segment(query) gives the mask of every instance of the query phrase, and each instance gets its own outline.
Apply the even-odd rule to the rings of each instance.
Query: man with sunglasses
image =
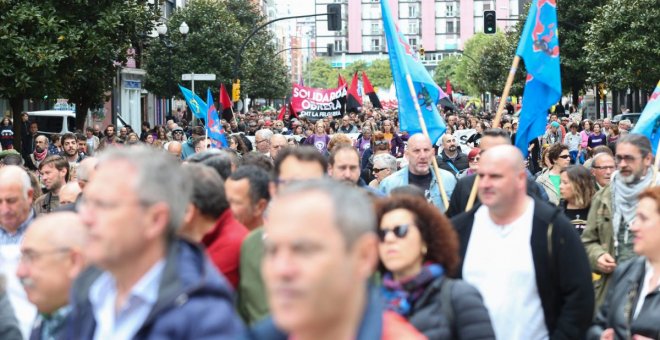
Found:
[[[39,313],[35,322],[30,339],[57,339],[64,338],[66,333],[65,325],[70,316],[69,293],[73,282],[77,276],[85,268],[85,262],[82,250],[86,241],[86,231],[80,219],[74,212],[56,212],[36,219],[27,231],[20,247],[21,256],[16,273],[27,295],[28,300],[35,305]]]
[[[587,225],[581,237],[586,249],[592,269],[601,276],[595,283],[597,307],[601,304],[604,299],[611,275],[618,264],[635,256],[633,249],[633,236],[629,229],[635,214],[638,202],[638,195],[646,188],[660,184],[660,178],[653,166],[653,155],[650,141],[645,136],[637,134],[629,134],[619,139],[616,146],[616,154],[614,158],[617,169],[611,176],[611,182],[597,192],[592,201],[590,212],[587,221]],[[599,156],[599,162],[593,162],[599,166],[605,166]]]
[[[477,288],[483,296],[485,305],[491,313],[492,322],[497,339],[583,339],[592,319],[594,300],[589,264],[578,235],[570,222],[557,207],[527,195],[527,175],[521,152],[512,145],[498,145],[490,148],[480,157],[478,192],[482,205],[452,218],[460,239],[460,256],[463,260],[458,272],[463,279]]]

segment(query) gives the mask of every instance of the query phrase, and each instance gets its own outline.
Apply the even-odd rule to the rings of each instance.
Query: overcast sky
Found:
[[[315,0],[276,0],[275,3],[279,6],[283,6],[290,5],[291,15],[295,15],[312,14],[314,11],[314,6]]]

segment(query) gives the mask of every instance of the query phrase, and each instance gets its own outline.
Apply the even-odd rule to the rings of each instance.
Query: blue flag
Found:
[[[389,6],[389,0],[381,0],[381,7],[390,63],[398,102],[398,112],[401,131],[406,131],[411,134],[422,132],[421,126],[409,85],[407,81],[407,76],[411,77],[417,99],[431,140],[433,144],[445,133],[446,125],[437,109],[437,104],[440,99],[447,96],[435,82],[415,54],[405,37],[398,29],[392,16]]]
[[[660,82],[660,80],[641,114],[639,119],[635,126],[630,133],[636,133],[645,135],[651,142],[654,154],[657,153],[658,144],[660,141]]]
[[[205,116],[207,134],[214,148],[228,147],[228,144],[216,109],[214,104],[212,95],[210,89],[207,89],[207,101],[208,107],[206,117]]]
[[[201,98],[194,93],[188,89],[179,85],[179,87],[186,101],[188,106],[191,110],[194,116],[194,117],[204,119],[206,115],[207,109],[208,111],[207,105]]]
[[[516,54],[521,57],[524,61],[527,72],[527,79],[524,91],[516,140],[516,145],[522,152],[525,158],[528,152],[528,143],[539,136],[545,133],[547,122],[548,109],[559,101],[562,92],[561,87],[559,49],[557,29],[556,0],[534,0],[531,5],[524,28],[522,32]]]

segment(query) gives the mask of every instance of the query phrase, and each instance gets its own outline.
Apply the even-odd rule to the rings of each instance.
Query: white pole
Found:
[[[195,75],[193,71],[191,74],[191,89],[194,95],[195,93]],[[195,115],[193,111],[191,119],[192,121],[192,127],[195,127]],[[191,111],[192,113],[192,110]]]

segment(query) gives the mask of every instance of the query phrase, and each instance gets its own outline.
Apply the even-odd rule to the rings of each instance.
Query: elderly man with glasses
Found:
[[[595,282],[597,307],[603,302],[610,280],[611,274],[618,264],[635,256],[633,249],[633,236],[629,228],[634,218],[638,202],[638,195],[645,189],[652,186],[657,186],[660,182],[660,178],[653,166],[653,155],[650,141],[645,136],[637,134],[630,134],[620,138],[617,143],[615,161],[617,169],[611,176],[611,181],[593,197],[586,227],[581,237],[586,249],[592,269],[602,276]],[[605,166],[598,160],[597,166]]]

